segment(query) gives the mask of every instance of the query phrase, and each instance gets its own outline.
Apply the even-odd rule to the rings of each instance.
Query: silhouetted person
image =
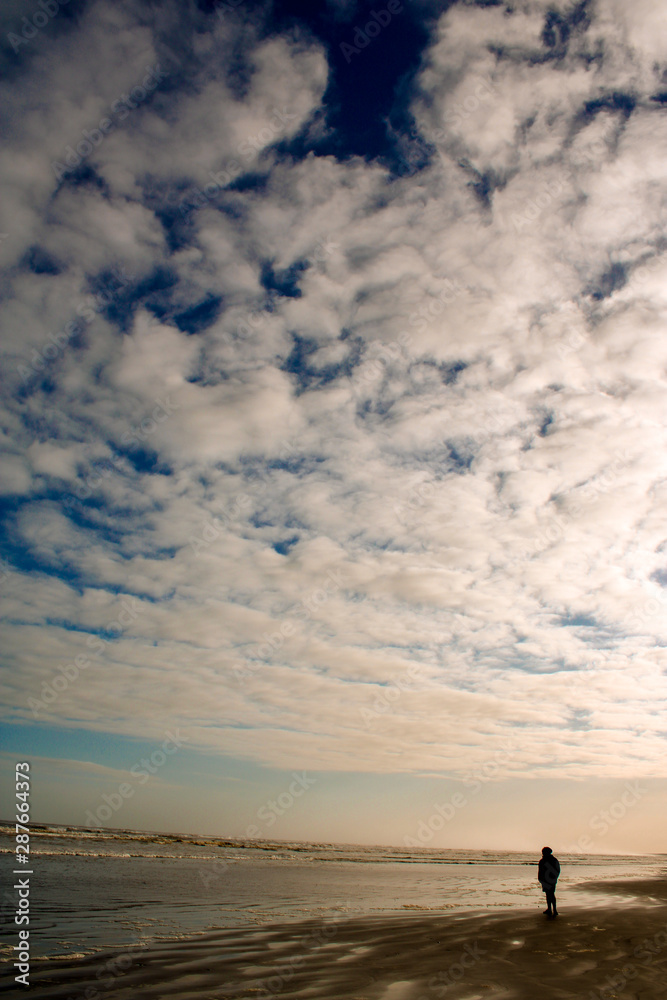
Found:
[[[558,914],[556,904],[555,889],[558,878],[560,874],[560,865],[557,858],[553,854],[551,848],[547,847],[543,847],[542,854],[538,867],[538,879],[541,885],[543,891],[546,895],[547,909],[543,912],[551,918],[555,918]]]

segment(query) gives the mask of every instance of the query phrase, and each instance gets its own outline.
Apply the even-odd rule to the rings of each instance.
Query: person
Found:
[[[555,893],[556,884],[560,873],[560,865],[557,858],[553,854],[551,847],[543,847],[542,852],[542,856],[538,865],[538,880],[541,884],[542,890],[546,895],[547,908],[543,913],[552,919],[558,916]]]

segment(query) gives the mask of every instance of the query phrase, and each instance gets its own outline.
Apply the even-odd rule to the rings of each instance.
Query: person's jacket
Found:
[[[545,883],[551,886],[555,886],[560,873],[560,865],[558,859],[553,854],[544,856],[540,859],[538,867],[538,881]]]

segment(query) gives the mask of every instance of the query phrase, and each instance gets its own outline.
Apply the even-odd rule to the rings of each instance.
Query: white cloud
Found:
[[[662,774],[662,730],[655,706],[664,699],[663,526],[664,384],[660,106],[650,100],[659,42],[643,43],[659,15],[646,4],[635,15],[604,3],[559,59],[534,61],[547,4],[520,4],[516,14],[459,4],[444,14],[422,70],[412,110],[435,154],[422,172],[392,179],[378,164],[310,155],[299,162],[276,152],[273,142],[296,134],[317,111],[327,80],[323,52],[304,40],[242,38],[223,25],[200,45],[198,73],[187,88],[160,91],[90,155],[101,184],[55,186],[47,171],[63,127],[88,127],[132,77],[133,60],[158,59],[159,44],[124,13],[93,4],[76,35],[59,38],[39,56],[13,106],[17,115],[42,93],[40,115],[18,129],[13,146],[31,170],[10,174],[9,229],[23,232],[2,246],[16,265],[32,243],[60,261],[61,273],[13,273],[4,311],[9,378],[28,400],[8,402],[2,421],[16,446],[4,465],[4,490],[32,501],[7,521],[15,552],[41,570],[12,573],[7,616],[8,698],[17,719],[34,719],[29,704],[97,631],[106,638],[102,655],[39,714],[44,720],[126,734],[158,735],[167,724],[187,724],[198,746],[287,767],[455,772],[485,758],[509,732],[520,745],[511,768],[522,776],[545,764],[559,776]],[[144,303],[122,325],[101,310],[46,366],[47,390],[16,371],[73,317],[100,271],[121,265],[143,282]],[[241,190],[217,192],[188,215],[188,245],[173,250],[159,216],[167,203],[155,190],[203,184],[254,136],[260,146],[245,165],[267,175]],[[362,713],[413,666],[420,678],[368,727]],[[637,109],[584,114],[584,104],[621,87],[636,88]],[[245,91],[223,73],[216,53],[242,44],[251,70]],[[80,58],[68,75],[62,61],[78,38],[93,43],[114,25],[99,60]],[[190,334],[182,314],[210,299],[220,300],[219,313],[204,330]],[[95,502],[63,508],[48,491],[58,481],[75,498],[85,485]],[[108,634],[125,601],[140,608],[112,641]],[[446,119],[472,95],[465,119]],[[491,81],[488,98],[475,95],[481,79]],[[604,57],[585,65],[600,38]],[[94,463],[113,459],[103,477]],[[87,96],[74,113],[77,87]]]

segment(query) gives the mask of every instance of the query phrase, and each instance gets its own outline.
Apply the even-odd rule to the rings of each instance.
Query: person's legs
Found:
[[[556,901],[554,889],[546,889],[546,895],[547,909],[544,914],[551,915],[557,915]]]

